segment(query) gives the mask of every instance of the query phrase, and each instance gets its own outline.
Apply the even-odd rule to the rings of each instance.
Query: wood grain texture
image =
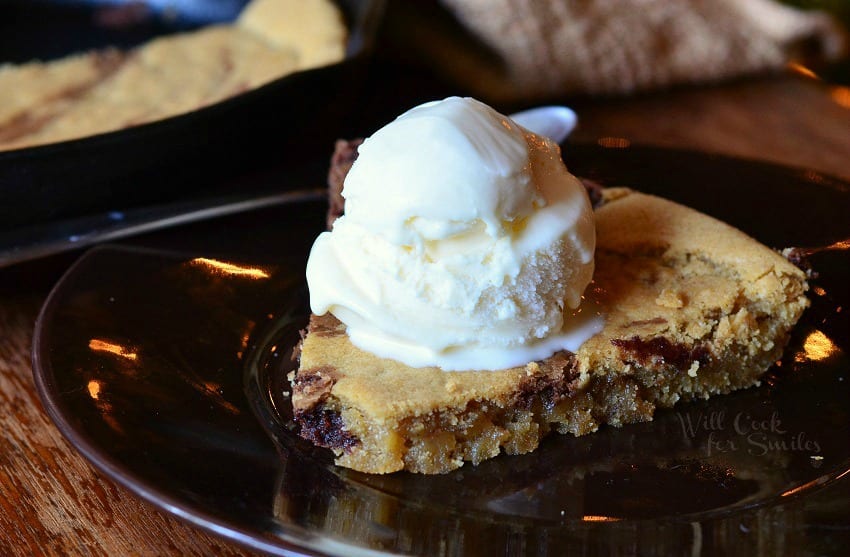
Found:
[[[580,101],[574,105],[579,115],[579,125],[571,139],[575,141],[599,141],[605,138],[623,138],[633,143],[692,149],[769,161],[791,166],[804,167],[850,180],[850,88],[826,84],[817,80],[794,75],[785,75],[765,79],[749,80],[712,86],[684,88],[627,99],[610,99],[606,101]]]
[[[43,410],[33,382],[30,354],[33,326],[45,293],[27,292],[18,296],[7,294],[0,298],[0,452],[0,555],[90,555],[99,556],[128,555],[250,555],[226,541],[214,538],[158,510],[138,499],[97,472],[64,439]]]

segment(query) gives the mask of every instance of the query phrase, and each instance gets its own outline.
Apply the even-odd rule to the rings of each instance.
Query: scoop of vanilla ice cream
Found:
[[[595,234],[592,209],[582,184],[565,169],[558,145],[523,128],[486,105],[473,99],[453,97],[413,108],[366,139],[344,183],[345,215],[315,241],[306,267],[312,312],[320,315],[330,311],[347,326],[348,336],[357,347],[414,367],[437,366],[446,370],[502,369],[544,358],[561,349],[573,350],[601,327],[597,322],[572,316],[592,275]]]

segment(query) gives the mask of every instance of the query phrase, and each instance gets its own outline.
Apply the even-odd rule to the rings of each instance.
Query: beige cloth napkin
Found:
[[[824,13],[798,10],[769,0],[440,0],[468,30],[501,59],[500,68],[484,67],[479,61],[459,59],[451,62],[454,71],[475,93],[496,100],[528,100],[574,93],[619,94],[683,83],[712,81],[781,68],[797,56],[832,61],[845,51],[845,36],[833,20]]]

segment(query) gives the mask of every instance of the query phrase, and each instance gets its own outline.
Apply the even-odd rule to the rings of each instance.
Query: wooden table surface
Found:
[[[143,502],[93,469],[58,432],[42,409],[33,382],[30,355],[32,332],[38,309],[69,257],[45,263],[33,263],[0,271],[0,479],[0,554],[185,555],[241,555],[247,552],[225,541],[204,533]],[[577,105],[581,123],[574,136],[577,141],[611,141],[603,138],[620,138],[631,142],[688,148],[774,161],[850,178],[850,90],[793,74],[612,100],[582,100]],[[850,477],[810,497],[815,503],[850,513]],[[849,525],[837,538],[847,543],[850,533]]]

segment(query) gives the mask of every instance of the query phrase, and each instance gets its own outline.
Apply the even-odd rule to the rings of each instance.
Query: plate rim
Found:
[[[202,510],[197,510],[177,498],[167,494],[148,481],[128,471],[83,434],[75,429],[63,414],[52,394],[56,392],[53,369],[49,360],[50,347],[45,344],[44,332],[49,326],[51,318],[67,283],[74,279],[79,270],[104,253],[113,252],[134,252],[147,255],[168,255],[167,250],[112,244],[107,244],[90,249],[74,262],[52,288],[41,308],[35,322],[31,353],[34,382],[41,403],[54,425],[62,435],[88,462],[107,477],[160,511],[164,511],[204,531],[251,549],[277,555],[312,555],[301,551],[309,548],[298,545],[283,538],[279,538],[282,544],[264,541],[252,532],[232,526]]]
[[[31,353],[34,380],[39,397],[47,413],[60,432],[83,457],[108,478],[154,506],[206,532],[248,548],[276,555],[310,555],[323,549],[282,537],[284,529],[272,539],[264,539],[258,532],[236,527],[159,490],[157,486],[127,471],[104,453],[68,422],[51,396],[54,373],[49,361],[49,348],[46,344],[45,331],[50,323],[50,317],[61,300],[60,296],[81,268],[107,252],[133,252],[141,254],[166,256],[178,254],[161,248],[150,248],[117,243],[95,246],[82,254],[63,274],[53,287],[41,307],[35,322]],[[802,173],[812,169],[784,165],[772,162],[693,150],[634,144],[631,148],[659,153],[686,153],[708,159],[716,159],[760,167],[769,167],[776,171],[791,172],[801,180],[806,179]],[[783,497],[784,501],[795,500],[821,490],[850,474],[849,458],[812,481],[804,483],[788,497]],[[850,195],[850,181],[815,171],[829,181],[829,185],[817,183],[817,187],[830,187],[845,195]],[[371,555],[389,555],[393,554],[335,541],[348,551]],[[772,499],[746,504],[729,511],[732,515],[768,505]],[[609,149],[592,143],[568,143],[566,147],[597,148],[601,152]],[[627,519],[631,522],[660,521],[664,519]],[[698,520],[717,517],[695,513]],[[304,533],[308,539],[316,536],[305,528]],[[286,530],[300,528],[293,524],[286,524]]]

